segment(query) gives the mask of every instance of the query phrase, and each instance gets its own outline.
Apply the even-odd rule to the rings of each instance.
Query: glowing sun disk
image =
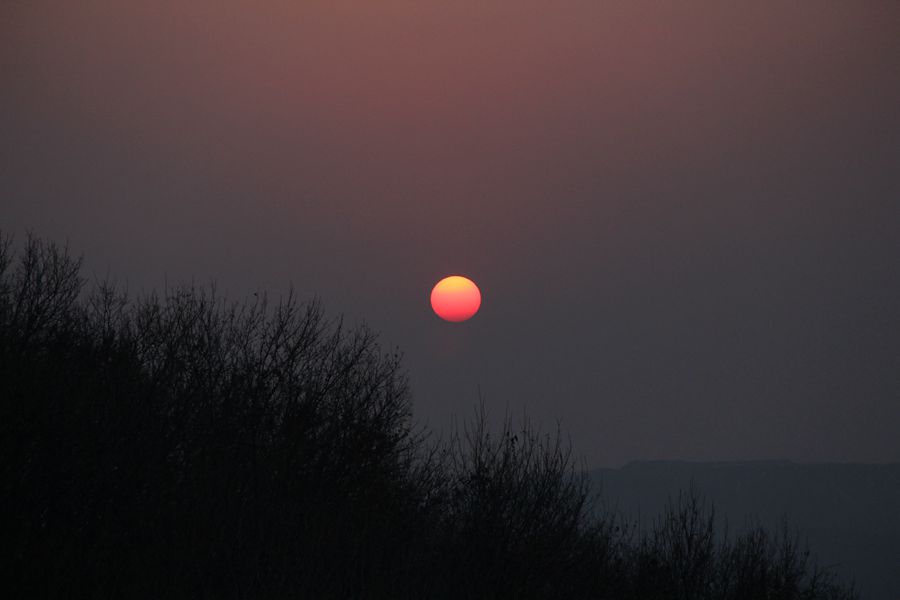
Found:
[[[431,293],[431,305],[435,313],[444,320],[451,322],[460,322],[468,320],[479,310],[481,302],[481,292],[474,282],[463,276],[453,275],[443,279],[434,286]]]

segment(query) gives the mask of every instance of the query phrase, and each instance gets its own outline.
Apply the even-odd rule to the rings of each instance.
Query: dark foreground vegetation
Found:
[[[855,597],[812,566],[792,535],[758,529],[730,538],[715,533],[711,514],[695,496],[675,501],[655,527],[642,531],[612,516],[597,518],[590,505],[589,485],[558,436],[543,435],[526,423],[491,429],[482,417],[441,441],[412,426],[409,394],[398,354],[382,350],[370,332],[326,319],[318,305],[294,301],[229,304],[208,291],[186,288],[132,300],[108,284],[83,285],[79,261],[52,244],[29,238],[15,254],[8,239],[0,243],[0,422],[2,563],[5,597],[178,598],[441,598],[782,599],[839,599]]]

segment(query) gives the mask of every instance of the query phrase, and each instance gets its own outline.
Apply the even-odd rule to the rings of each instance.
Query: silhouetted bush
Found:
[[[801,548],[797,535],[792,535],[786,523],[773,534],[759,526],[749,527],[732,541],[726,534],[717,535],[714,508],[706,505],[698,492],[691,490],[681,493],[677,499],[670,499],[664,513],[648,531],[641,532],[626,551],[627,583],[616,597],[641,599],[692,600],[820,599],[849,600],[856,597],[854,590],[835,584],[831,576],[811,565],[808,550]]]
[[[271,305],[264,296],[247,303],[228,303],[212,290],[185,287],[133,300],[107,281],[86,288],[79,261],[59,246],[29,237],[16,257],[9,239],[0,238],[0,429],[4,582],[21,597],[490,598],[844,599],[854,596],[814,569],[792,538],[755,529],[731,541],[715,539],[712,517],[695,496],[674,505],[650,533],[608,516],[595,518],[587,481],[560,438],[508,420],[492,435],[483,411],[443,443],[412,427],[409,391],[398,353],[381,350],[371,331],[326,318],[318,302],[300,303],[292,296]]]
[[[473,421],[454,432],[447,447],[443,471],[449,486],[442,506],[444,522],[442,557],[444,569],[459,580],[454,588],[456,598],[522,598],[577,597],[594,589],[597,571],[608,567],[604,559],[611,555],[612,540],[605,526],[590,519],[589,486],[584,474],[577,470],[570,447],[562,443],[559,435],[540,434],[524,417],[517,428],[508,417],[499,431],[490,433],[483,407]]]

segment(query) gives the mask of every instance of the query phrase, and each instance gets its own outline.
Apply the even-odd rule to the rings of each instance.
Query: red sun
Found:
[[[479,310],[481,303],[481,292],[474,282],[465,277],[454,275],[440,280],[433,288],[431,294],[431,305],[435,313],[444,320],[452,322],[462,322],[468,320]]]

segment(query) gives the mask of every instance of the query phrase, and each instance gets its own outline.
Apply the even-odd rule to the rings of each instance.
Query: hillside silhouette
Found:
[[[490,426],[483,411],[441,439],[413,425],[411,399],[399,353],[381,347],[372,332],[327,317],[318,302],[304,303],[291,296],[271,303],[262,295],[246,303],[226,302],[212,290],[186,286],[133,299],[110,283],[85,284],[79,260],[57,244],[30,237],[16,250],[10,238],[0,240],[0,434],[4,581],[11,597],[320,598],[848,599],[857,595],[817,567],[791,532],[759,528],[722,540],[711,510],[699,496],[687,494],[670,503],[655,527],[645,530],[612,513],[595,513],[588,478],[559,434],[545,434],[525,420]]]

